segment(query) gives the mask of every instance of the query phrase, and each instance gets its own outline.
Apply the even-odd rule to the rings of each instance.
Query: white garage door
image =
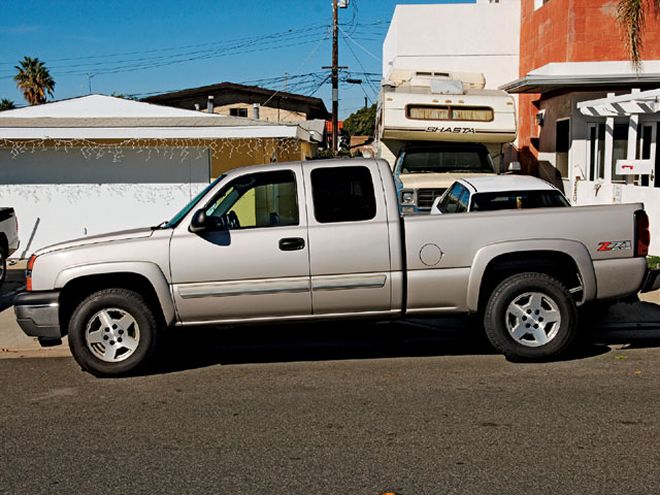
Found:
[[[199,191],[209,183],[210,160],[207,150],[189,149],[187,155],[178,149],[169,154],[140,152],[128,149],[122,151],[122,156],[114,156],[108,153],[98,156],[93,154],[86,159],[79,150],[63,151],[49,150],[24,153],[13,159],[7,150],[0,150],[0,206],[14,206],[19,221],[20,249],[13,257],[26,257],[39,248],[65,240],[122,229],[155,225],[171,217]]]

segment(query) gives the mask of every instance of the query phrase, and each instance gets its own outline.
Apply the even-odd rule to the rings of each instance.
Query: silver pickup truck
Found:
[[[16,318],[25,332],[47,344],[67,334],[70,347],[81,368],[101,377],[128,373],[145,364],[156,347],[160,329],[170,326],[226,325],[356,318],[379,318],[470,313],[483,315],[484,328],[492,344],[508,357],[527,360],[549,359],[567,351],[577,332],[577,308],[592,300],[624,297],[656,286],[656,273],[647,271],[646,257],[649,241],[648,219],[642,204],[481,212],[400,217],[393,177],[386,161],[360,159],[285,163],[236,169],[214,181],[171,220],[155,227],[84,238],[43,248],[28,259],[26,292],[15,298]]]

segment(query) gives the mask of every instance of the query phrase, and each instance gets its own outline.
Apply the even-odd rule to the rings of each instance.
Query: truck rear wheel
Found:
[[[157,339],[157,320],[145,299],[139,293],[126,289],[112,288],[98,291],[92,294],[80,303],[74,311],[70,320],[68,332],[69,346],[74,357],[82,369],[98,377],[118,376],[135,372],[146,364],[153,353]]]
[[[575,303],[568,291],[558,280],[546,274],[533,272],[526,272],[509,277],[500,283],[491,294],[484,314],[484,325],[487,336],[492,345],[509,358],[516,360],[544,360],[557,357],[569,349],[575,339],[577,331],[577,312]]]

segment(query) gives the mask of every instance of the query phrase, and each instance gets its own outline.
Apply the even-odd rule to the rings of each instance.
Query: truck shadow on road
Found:
[[[497,355],[482,333],[466,324],[464,320],[457,318],[448,318],[443,320],[380,323],[362,322],[342,322],[250,327],[216,328],[171,328],[163,337],[156,362],[145,374],[160,374],[219,365],[313,361],[470,355]],[[610,352],[606,345],[581,345],[577,351],[565,359],[581,359]]]

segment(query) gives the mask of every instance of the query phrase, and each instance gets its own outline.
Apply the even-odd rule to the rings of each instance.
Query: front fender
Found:
[[[570,256],[577,266],[583,285],[583,298],[581,302],[592,300],[596,295],[596,279],[592,260],[586,247],[580,242],[569,240],[545,239],[508,241],[489,245],[477,251],[474,258],[470,272],[467,291],[467,306],[470,311],[478,311],[479,295],[484,274],[491,261],[501,255],[519,253],[523,256],[525,252],[535,251],[554,252]]]
[[[122,273],[131,273],[143,276],[150,282],[157,296],[167,324],[171,324],[175,318],[175,309],[171,296],[168,282],[158,265],[148,262],[139,261],[133,262],[128,261],[124,262],[107,262],[75,266],[66,268],[59,273],[55,280],[54,289],[62,289],[66,284],[76,279],[83,277],[96,275]]]

